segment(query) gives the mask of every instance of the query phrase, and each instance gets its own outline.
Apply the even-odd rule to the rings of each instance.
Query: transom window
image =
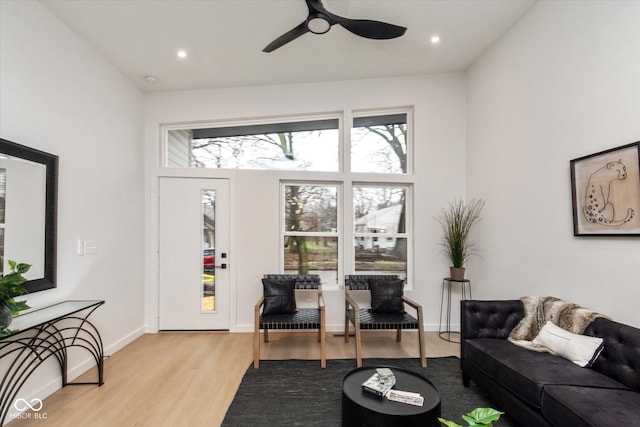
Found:
[[[232,169],[300,170],[305,171],[324,171],[333,172],[339,170],[339,120],[335,118],[304,121],[190,129],[169,130],[167,137],[167,167],[186,167]]]
[[[351,172],[386,173],[407,173],[407,113],[401,113],[387,115],[354,117],[351,132]]]

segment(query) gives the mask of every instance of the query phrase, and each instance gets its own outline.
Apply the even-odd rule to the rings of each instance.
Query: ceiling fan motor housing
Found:
[[[323,34],[328,32],[333,24],[327,16],[321,13],[314,13],[309,15],[306,21],[306,24],[309,31],[315,34]]]

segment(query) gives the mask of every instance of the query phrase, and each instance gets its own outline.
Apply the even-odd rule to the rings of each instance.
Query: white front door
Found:
[[[181,178],[160,178],[159,193],[159,330],[229,330],[229,325],[229,215],[229,181],[225,179]]]

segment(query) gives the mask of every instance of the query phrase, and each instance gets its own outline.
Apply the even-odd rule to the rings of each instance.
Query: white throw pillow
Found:
[[[533,343],[544,346],[550,349],[553,353],[563,357],[582,367],[591,366],[596,360],[603,348],[603,339],[601,338],[587,336],[572,333],[557,326],[548,320],[535,339],[534,337]]]

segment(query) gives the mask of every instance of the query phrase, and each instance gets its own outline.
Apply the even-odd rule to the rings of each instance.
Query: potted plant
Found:
[[[472,227],[481,219],[480,214],[485,204],[484,200],[475,198],[466,203],[462,199],[457,199],[452,203],[450,203],[448,209],[442,209],[441,213],[436,219],[441,224],[443,231],[443,236],[440,244],[443,246],[445,252],[452,262],[451,271],[451,278],[454,280],[464,280],[465,266],[468,257],[475,253],[474,243],[469,240],[469,235]]]
[[[503,413],[492,408],[476,408],[471,412],[461,416],[467,422],[469,426],[480,426],[493,427],[493,422],[498,420]],[[463,427],[455,422],[440,418],[437,418],[440,422],[448,427]]]
[[[17,263],[9,259],[8,263],[11,270],[9,274],[5,275],[0,278],[0,332],[10,325],[13,316],[17,315],[20,311],[30,308],[25,301],[16,301],[13,297],[26,293],[25,289],[22,285],[27,281],[22,274],[27,272],[32,265],[21,263]]]

